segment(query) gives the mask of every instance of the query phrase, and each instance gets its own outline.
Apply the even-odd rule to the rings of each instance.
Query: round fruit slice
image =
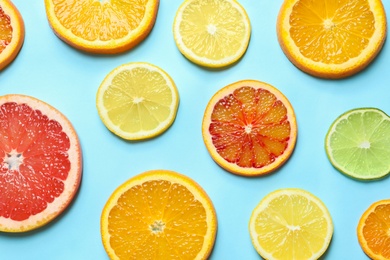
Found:
[[[24,41],[25,33],[24,23],[21,15],[15,6],[8,0],[0,0],[0,59],[0,71],[12,62],[16,57],[20,50],[22,46]]]
[[[154,170],[133,177],[118,187],[110,197],[104,207],[101,218],[101,232],[104,248],[111,259],[182,259],[183,255],[187,259],[207,259],[214,245],[217,228],[217,218],[212,202],[203,189],[191,179],[175,172],[164,170]]]
[[[341,78],[350,76],[364,69],[377,55],[383,46],[386,36],[386,29],[387,25],[385,11],[381,0],[363,0],[345,1],[323,0],[285,0],[280,10],[277,25],[277,31],[278,39],[282,49],[291,62],[301,70],[312,75],[325,78]]]
[[[372,180],[381,178],[390,173],[390,118],[383,112],[375,108],[358,108],[346,112],[337,118],[333,123],[328,131],[325,141],[325,145],[327,156],[334,167],[348,176],[363,180]]]
[[[171,126],[176,116],[179,102],[179,96],[175,84],[168,74],[160,68],[148,63],[142,63],[137,62],[122,65],[111,71],[103,81],[98,89],[96,101],[98,112],[103,122],[110,131],[123,138],[129,140],[139,140],[154,137],[161,134]]]
[[[93,53],[108,54],[114,54],[126,51],[134,47],[147,37],[155,23],[159,5],[159,0],[127,1],[113,0],[107,1],[89,0],[65,1],[45,0],[46,13],[50,25],[58,37],[68,44],[80,50]]]
[[[229,85],[218,91],[210,100],[204,114],[202,129],[202,133],[205,144],[212,158],[223,168],[235,174],[250,176],[263,175],[275,170],[288,160],[294,149],[297,136],[297,128],[295,115],[291,104],[281,92],[269,84],[253,80],[244,80]]]
[[[82,168],[82,156],[78,138],[74,129],[64,115],[51,106],[35,98],[21,95],[8,95],[0,97],[0,219],[0,231],[9,232],[22,232],[35,229],[46,224],[58,216],[72,201],[80,185]]]
[[[261,200],[254,210],[250,218],[249,225],[249,230],[253,245],[259,254],[265,259],[281,260],[300,259],[298,260],[317,259],[327,250],[333,234],[333,225],[331,217],[326,207],[321,200],[305,190],[293,188],[275,190]]]
[[[173,28],[174,38],[177,46],[181,53],[192,62],[206,67],[217,68],[224,67],[233,64],[243,56],[247,49],[250,40],[251,28],[249,18],[244,8],[236,0],[185,0],[179,8],[175,18]]]
[[[363,250],[371,259],[382,260],[386,260],[390,259],[390,243],[389,236],[390,218],[389,220],[390,212],[390,200],[382,200],[374,203],[365,211],[360,220],[358,224],[357,230],[357,234],[359,243]]]

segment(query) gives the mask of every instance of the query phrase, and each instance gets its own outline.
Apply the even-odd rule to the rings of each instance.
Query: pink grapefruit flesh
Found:
[[[55,108],[35,98],[21,95],[7,95],[0,97],[0,231],[7,232],[23,232],[38,228],[48,223],[64,211],[73,199],[80,185],[82,170],[82,158],[79,141],[76,132],[68,119]]]

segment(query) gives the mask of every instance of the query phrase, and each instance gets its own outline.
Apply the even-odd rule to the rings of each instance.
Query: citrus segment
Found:
[[[348,176],[364,180],[372,180],[381,178],[389,174],[390,170],[390,118],[384,112],[374,108],[358,108],[346,112],[337,118],[332,124],[326,136],[325,143],[326,152],[329,159],[333,166],[340,171]]]
[[[74,129],[69,121],[59,111],[47,104],[32,97],[20,95],[8,95],[0,97],[0,195],[0,231],[9,232],[20,232],[32,230],[44,225],[59,215],[70,204],[80,185],[82,159],[79,142]]]
[[[283,51],[293,64],[303,71],[315,76],[327,78],[341,78],[350,76],[364,69],[377,55],[383,46],[386,36],[387,25],[385,11],[381,0],[357,0],[351,1],[315,0],[285,0],[280,10],[277,25],[278,40]]]
[[[233,173],[241,175],[253,176],[266,174],[280,167],[291,155],[295,146],[297,135],[297,126],[294,112],[290,103],[282,93],[271,85],[256,80],[244,80],[229,85],[220,90],[212,97],[207,106],[204,115],[202,129],[202,133],[205,144],[211,156],[220,166]]]
[[[249,223],[249,230],[253,245],[259,254],[266,259],[298,259],[302,260],[309,259],[318,259],[327,249],[330,243],[333,233],[333,225],[331,217],[326,207],[321,200],[305,190],[292,188],[273,191],[263,198],[253,211]]]
[[[53,0],[45,0],[46,13],[50,24],[56,35],[65,42],[74,47],[84,51],[93,53],[112,54],[126,51],[138,45],[151,31],[155,23],[159,5],[159,0],[122,1],[118,0],[103,1],[93,0],[65,1]]]
[[[148,63],[136,62],[122,65],[110,72],[101,84],[98,90],[96,103],[99,115],[108,129],[117,135],[125,139],[132,140],[139,140],[154,137],[160,134],[170,127],[174,121],[177,112],[179,101],[179,96],[175,84],[169,75],[159,67]]]
[[[164,170],[154,170],[137,175],[118,187],[110,197],[104,207],[101,218],[101,232],[103,245],[111,259],[184,259],[207,259],[214,245],[217,228],[216,214],[211,200],[202,188],[190,178],[175,172]]]
[[[181,53],[192,62],[207,67],[218,68],[230,65],[240,59],[246,51],[250,40],[251,28],[249,18],[245,10],[238,1],[232,0],[185,0],[179,8],[176,14],[173,27],[174,38],[177,46]]]
[[[382,200],[374,203],[367,209],[361,217],[358,224],[357,229],[358,240],[360,245],[365,253],[372,259],[382,260],[386,260],[390,259],[390,200]]]
[[[24,40],[25,32],[24,23],[21,15],[17,8],[8,0],[0,0],[0,59],[0,71],[8,65],[15,59],[19,52],[23,44]]]

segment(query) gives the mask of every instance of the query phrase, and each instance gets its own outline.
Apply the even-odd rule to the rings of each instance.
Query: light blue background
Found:
[[[334,222],[334,234],[330,246],[323,259],[368,259],[359,246],[356,234],[356,226],[361,215],[374,201],[389,198],[390,178],[372,182],[361,182],[347,178],[332,167],[325,154],[324,139],[329,126],[337,116],[349,109],[361,107],[377,107],[390,114],[389,83],[390,47],[386,42],[381,53],[367,69],[355,76],[342,80],[326,80],[312,77],[302,72],[292,65],[283,53],[277,41],[275,25],[282,0],[240,0],[251,20],[252,34],[248,50],[242,60],[230,68],[218,71],[210,71],[192,64],[181,55],[174,42],[172,31],[173,20],[181,1],[165,0],[161,1],[155,26],[148,38],[133,50],[116,56],[96,56],[80,52],[70,47],[56,37],[48,23],[45,12],[44,1],[13,0],[25,20],[26,34],[24,45],[16,60],[6,69],[0,73],[0,94],[18,93],[34,96],[54,106],[67,116],[73,124],[81,140],[84,162],[83,178],[79,193],[70,208],[53,222],[45,227],[26,234],[10,234],[0,233],[0,259],[108,259],[101,242],[100,233],[100,215],[105,202],[116,187],[134,175],[153,169],[167,169],[177,171],[190,177],[200,184],[210,196],[216,208],[218,220],[218,232],[214,249],[211,259],[261,259],[251,244],[248,229],[248,223],[252,210],[265,195],[279,188],[296,187],[305,189],[320,198],[328,207]],[[291,102],[295,110],[298,124],[298,139],[295,151],[290,159],[280,170],[266,177],[254,178],[240,177],[226,172],[214,163],[204,146],[201,133],[201,124],[204,110],[209,100],[215,92],[226,85],[242,79],[254,79],[266,82],[280,89]],[[157,65],[170,74],[177,86],[180,96],[180,104],[176,120],[169,130],[155,139],[138,142],[127,142],[110,133],[100,120],[95,105],[96,92],[104,77],[118,65],[135,61],[144,61]],[[390,1],[382,3],[390,14]]]

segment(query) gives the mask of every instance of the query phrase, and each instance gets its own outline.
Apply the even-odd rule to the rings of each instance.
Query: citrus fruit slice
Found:
[[[328,131],[325,141],[325,146],[327,155],[332,165],[337,169],[348,176],[363,180],[372,180],[381,178],[387,175],[390,171],[390,118],[382,111],[375,108],[359,108],[347,111],[335,120]]]
[[[265,259],[285,260],[296,259],[302,260],[311,259],[318,259],[327,249],[330,243],[333,233],[333,225],[331,217],[328,210],[321,200],[312,194],[304,190],[295,188],[288,188],[274,191],[270,193],[260,201],[253,211],[249,223],[249,230],[253,245],[259,254]]]
[[[294,149],[297,136],[297,125],[294,111],[288,99],[277,89],[266,83],[254,80],[242,80],[229,85],[221,89],[212,97],[207,106],[204,115],[202,129],[203,138],[207,149],[215,162],[228,171],[240,175],[252,176],[263,175],[275,170],[288,160]]]
[[[188,177],[175,172],[164,170],[153,170],[138,175],[130,179],[118,187],[110,197],[104,207],[101,217],[101,232],[103,245],[111,259],[184,259],[207,259],[214,245],[217,228],[217,218],[212,202],[203,189],[194,181]]]
[[[280,10],[277,23],[277,31],[278,39],[282,49],[291,62],[302,71],[315,76],[326,78],[341,78],[350,76],[364,69],[377,55],[383,46],[386,36],[386,15],[381,0],[356,0],[352,1],[316,0],[285,0]]]
[[[22,17],[20,13],[13,3],[8,0],[0,0],[0,59],[0,71],[12,62],[16,57],[20,50],[22,46],[24,41],[25,33],[24,23]]]
[[[102,1],[94,0],[63,1],[49,0],[45,0],[46,14],[50,25],[58,37],[68,44],[80,50],[92,53],[105,54],[114,54],[126,51],[134,47],[147,37],[154,26],[157,15],[160,0],[125,1],[117,0],[107,0]]]
[[[232,0],[185,0],[181,5],[178,10],[175,17],[173,27],[174,38],[177,46],[181,53],[188,59],[196,64],[212,68],[221,68],[233,64],[243,56],[247,49],[250,40],[251,28],[249,18],[245,10],[238,1]]]
[[[74,129],[66,117],[53,107],[35,98],[27,96],[13,94],[13,95],[0,96],[0,216],[0,231],[7,232],[22,232],[35,229],[46,224],[58,216],[71,203],[80,185],[82,168],[82,156],[79,141]]]
[[[98,112],[103,122],[110,131],[123,138],[129,140],[139,140],[154,137],[161,134],[171,126],[176,116],[179,102],[179,95],[175,84],[169,75],[159,67],[148,63],[135,62],[122,65],[116,68],[108,74],[99,87],[96,101]]]
[[[390,218],[389,220],[390,212],[390,200],[382,200],[374,203],[366,210],[360,219],[357,228],[357,234],[359,243],[364,252],[372,259],[381,260],[386,260],[390,259]]]

